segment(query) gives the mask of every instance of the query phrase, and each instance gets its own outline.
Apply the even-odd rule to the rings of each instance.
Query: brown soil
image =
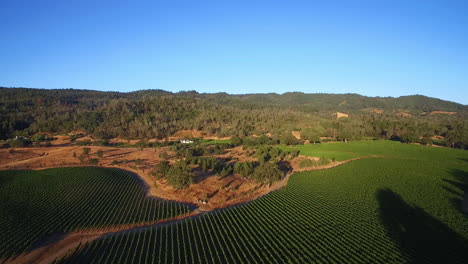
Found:
[[[292,131],[291,134],[297,139],[301,139],[301,135],[300,131]]]
[[[52,137],[56,138],[50,143],[54,146],[62,146],[66,145],[70,143],[70,136],[64,135],[55,135]]]
[[[433,111],[428,114],[432,115],[437,114],[454,115],[458,113],[456,112],[440,111],[439,111]]]
[[[383,109],[375,108],[370,110],[372,111],[371,112],[375,113],[380,114],[384,113],[384,110]]]
[[[230,139],[230,137],[217,137],[211,134],[207,133],[203,131],[197,130],[179,130],[181,131],[177,131],[173,136],[169,137],[169,140],[178,140],[186,138],[199,138],[216,140],[223,139]]]
[[[406,117],[411,117],[412,115],[412,114],[404,112],[397,112],[396,114],[397,116]]]
[[[333,114],[337,119],[340,118],[345,117],[349,117],[349,115],[345,113],[337,112]]]

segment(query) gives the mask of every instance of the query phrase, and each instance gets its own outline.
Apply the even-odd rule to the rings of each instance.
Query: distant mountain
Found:
[[[274,107],[291,108],[307,112],[332,111],[356,111],[369,108],[377,108],[385,110],[404,110],[414,112],[448,111],[453,112],[463,112],[468,110],[468,106],[457,103],[420,95],[401,96],[396,98],[392,97],[370,97],[352,93],[346,94],[332,94],[320,93],[310,94],[299,92],[290,92],[282,94],[271,93],[261,94],[254,94],[232,95],[225,93],[199,93],[195,91],[186,91],[175,93],[162,90],[142,90],[124,93],[118,92],[109,92],[88,90],[66,89],[43,89],[21,88],[10,88],[0,87],[0,93],[3,99],[9,100],[23,98],[29,100],[35,97],[48,98],[64,102],[75,103],[79,101],[87,101],[92,100],[98,102],[109,100],[122,98],[129,99],[142,99],[146,97],[157,96],[179,96],[183,97],[205,99],[212,102],[234,105],[248,105],[254,107]]]

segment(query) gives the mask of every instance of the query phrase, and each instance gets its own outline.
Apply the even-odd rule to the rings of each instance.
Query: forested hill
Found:
[[[166,137],[181,129],[195,129],[219,136],[240,136],[257,135],[269,132],[277,135],[294,131],[314,130],[314,134],[339,139],[357,139],[367,137],[389,138],[411,133],[427,137],[436,136],[451,137],[451,131],[465,131],[468,106],[419,95],[397,97],[369,97],[356,94],[308,94],[297,92],[281,94],[258,94],[230,95],[225,93],[203,94],[192,91],[173,93],[161,90],[144,90],[126,93],[68,89],[0,88],[0,137],[4,139],[17,135],[31,134],[39,132],[67,132],[75,130],[83,130],[98,137],[107,138],[119,136],[127,138],[161,138]],[[347,113],[350,117],[337,119],[331,114],[335,112]]]
[[[416,95],[396,97],[370,97],[357,94],[328,94],[322,93],[310,94],[299,92],[292,92],[281,94],[272,93],[266,94],[251,94],[233,95],[225,93],[199,93],[192,91],[173,93],[162,90],[143,90],[125,93],[70,89],[42,89],[20,88],[4,88],[0,87],[0,93],[2,97],[2,103],[6,102],[37,99],[67,103],[84,103],[92,101],[98,104],[109,100],[123,98],[128,99],[139,100],[149,96],[175,96],[213,100],[217,103],[237,105],[247,105],[261,107],[269,106],[276,107],[293,108],[308,112],[331,111],[353,111],[374,108],[386,110],[397,110],[410,111],[415,113],[420,112],[442,111],[459,112],[468,111],[468,106],[421,95]]]
[[[217,94],[199,94],[198,97],[203,98],[208,98],[216,100],[222,100],[228,103],[241,103],[260,106],[275,106],[290,107],[304,111],[310,112],[329,111],[353,111],[373,108],[377,108],[385,110],[404,110],[414,112],[449,111],[454,112],[468,111],[468,106],[456,103],[420,95],[404,96],[396,98],[390,97],[369,97],[356,94],[309,94],[297,92],[280,94],[253,94],[239,95]]]

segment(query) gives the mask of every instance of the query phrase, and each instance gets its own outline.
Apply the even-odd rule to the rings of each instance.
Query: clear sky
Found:
[[[338,93],[357,93],[373,96],[393,96],[420,94],[468,104],[468,1],[391,0],[319,1],[192,0],[188,1],[166,0],[139,1],[61,0],[0,0],[0,86],[44,88],[68,88],[125,91],[145,89],[162,89],[171,91],[194,90],[201,92],[259,93],[292,91]]]

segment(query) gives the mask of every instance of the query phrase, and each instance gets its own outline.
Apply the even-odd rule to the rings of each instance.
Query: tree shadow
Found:
[[[445,190],[459,197],[455,198],[451,198],[451,202],[456,209],[468,215],[468,173],[462,170],[456,169],[452,169],[450,172],[453,176],[455,180],[449,179],[443,179],[444,182],[448,184],[448,186],[442,186]],[[462,195],[459,194],[462,193]]]
[[[216,190],[213,192],[207,195],[207,199],[208,197],[209,199],[213,197],[217,194],[218,194],[219,190],[220,189]]]
[[[277,162],[278,168],[285,174],[286,174],[292,171],[292,167],[290,162],[288,161],[283,161],[285,160]]]
[[[376,196],[380,206],[379,208],[380,220],[385,227],[387,233],[399,247],[403,257],[410,263],[418,264],[421,263],[465,263],[468,258],[468,240],[453,231],[446,225],[425,212],[420,208],[411,206],[404,201],[400,196],[389,189],[381,189],[377,192]]]
[[[213,171],[204,171],[197,167],[192,170],[194,173],[194,183],[196,184],[202,182],[212,176],[216,175],[217,174]]]

